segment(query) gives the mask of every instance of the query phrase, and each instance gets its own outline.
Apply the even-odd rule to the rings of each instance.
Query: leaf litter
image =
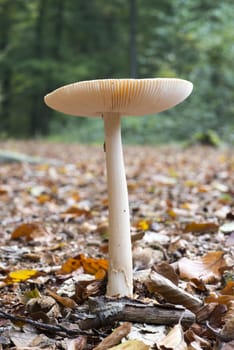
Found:
[[[105,294],[108,263],[108,206],[105,170],[105,156],[101,147],[91,146],[50,144],[38,142],[10,142],[1,142],[1,149],[17,151],[47,160],[37,163],[3,161],[0,170],[0,344],[1,349],[43,348],[50,349],[86,349],[101,348],[134,349],[231,349],[233,344],[234,276],[233,267],[234,159],[233,150],[198,147],[184,149],[173,147],[125,147],[124,151],[130,203],[134,272],[134,300],[101,301]],[[165,307],[169,313],[176,313],[171,304],[181,308],[180,316],[189,308],[195,315],[187,324],[179,320],[169,323],[167,319],[160,325],[148,319],[149,310],[141,324],[136,320],[127,323],[125,308],[143,307]],[[91,320],[96,327],[86,328]],[[122,320],[117,317],[120,313],[124,315]]]

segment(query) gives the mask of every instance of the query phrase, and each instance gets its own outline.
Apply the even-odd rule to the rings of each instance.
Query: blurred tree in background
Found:
[[[125,140],[132,142],[164,142],[189,139],[194,135],[213,130],[224,140],[234,142],[234,29],[234,4],[232,0],[219,1],[215,0],[125,0],[99,1],[65,0],[0,0],[0,137],[38,137],[58,134],[62,137],[79,141],[88,141],[87,136],[90,135],[89,141],[94,141],[102,137],[101,132],[102,126],[99,120],[90,121],[85,118],[76,118],[59,116],[43,104],[43,96],[50,91],[62,85],[80,80],[129,77],[177,77],[191,80],[194,84],[194,91],[189,99],[177,107],[160,115],[140,118],[129,118],[123,121]]]

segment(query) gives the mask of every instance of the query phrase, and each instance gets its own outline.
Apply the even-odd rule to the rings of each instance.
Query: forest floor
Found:
[[[17,151],[40,159],[34,162],[2,160],[0,167],[0,349],[112,349],[173,349],[186,350],[213,349],[230,350],[234,348],[234,193],[234,149],[218,149],[198,146],[189,148],[171,147],[142,147],[124,146],[124,154],[129,193],[134,273],[134,297],[130,299],[105,298],[108,260],[108,203],[105,170],[105,154],[102,146],[68,145],[29,141],[25,142],[8,141],[0,143],[0,150]],[[139,307],[144,317],[139,315]]]

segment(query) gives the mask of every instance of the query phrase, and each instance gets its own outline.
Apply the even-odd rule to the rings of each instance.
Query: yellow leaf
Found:
[[[136,228],[143,231],[147,231],[148,230],[150,225],[149,221],[145,220],[139,220],[136,224]]]
[[[30,278],[35,277],[38,275],[38,271],[36,270],[18,270],[9,273],[7,278],[5,280],[6,283],[9,284],[17,283],[22,282]]]
[[[172,209],[170,208],[168,209],[167,210],[167,214],[172,218],[176,218],[177,216],[176,212]]]

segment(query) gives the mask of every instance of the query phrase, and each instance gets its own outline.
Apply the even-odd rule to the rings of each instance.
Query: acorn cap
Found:
[[[57,89],[45,96],[45,103],[52,108],[63,113],[78,116],[85,116],[92,117],[101,116],[106,113],[118,113],[122,115],[138,116],[142,115],[159,113],[172,107],[180,103],[191,93],[193,86],[191,82],[182,79],[166,78],[155,78],[151,79],[110,79],[83,81],[67,85]]]

